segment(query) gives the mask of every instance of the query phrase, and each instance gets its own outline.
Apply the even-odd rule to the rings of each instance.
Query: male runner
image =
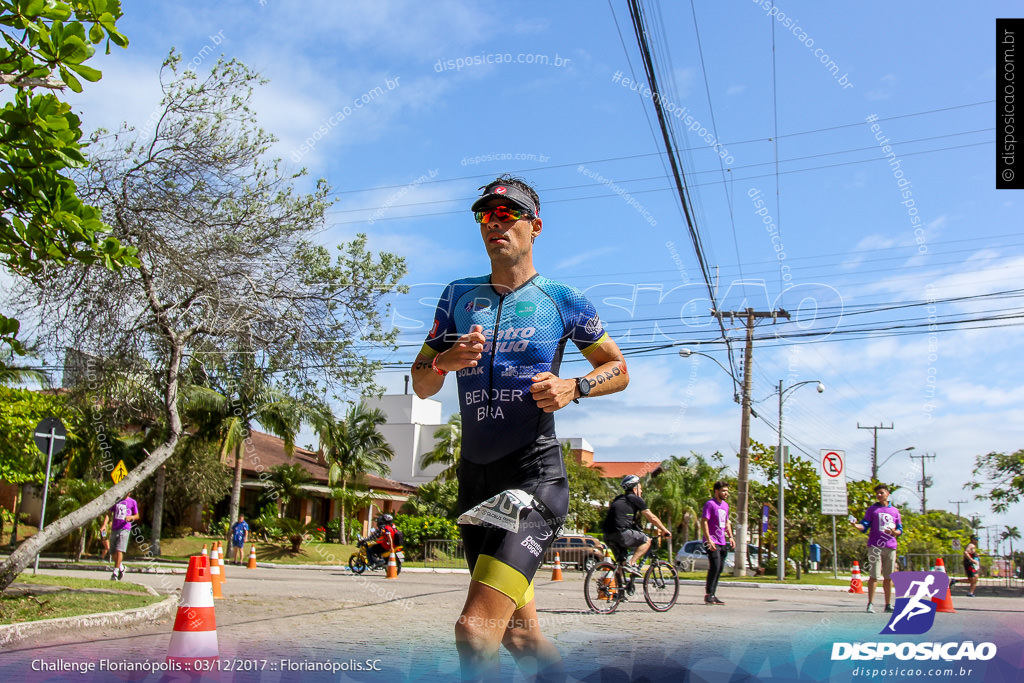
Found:
[[[866,612],[874,613],[873,600],[879,577],[883,577],[883,588],[885,600],[885,612],[892,612],[892,585],[891,574],[895,570],[897,539],[903,533],[899,510],[888,502],[890,493],[886,484],[877,484],[874,489],[878,501],[868,508],[861,522],[852,521],[853,526],[863,532],[868,532],[868,551],[870,570],[868,585],[868,601]]]
[[[975,597],[975,590],[977,585],[980,566],[980,562],[978,558],[977,545],[979,537],[972,534],[970,541],[963,554],[963,565],[965,573],[969,580],[969,588],[968,597]]]
[[[472,207],[491,265],[491,275],[456,280],[445,288],[438,302],[433,325],[412,369],[413,388],[421,399],[437,394],[449,372],[456,372],[463,428],[461,458],[458,470],[461,531],[472,576],[467,599],[454,631],[465,679],[495,675],[500,643],[505,645],[526,675],[542,674],[557,677],[563,675],[560,654],[539,630],[531,582],[547,548],[557,536],[568,509],[568,485],[552,413],[580,399],[621,391],[628,383],[625,361],[616,344],[609,338],[593,305],[575,288],[539,276],[533,265],[533,242],[542,232],[539,200],[534,189],[520,179],[502,176],[487,185]],[[570,339],[594,368],[583,377],[563,378],[558,375],[563,348]]]
[[[109,524],[111,531],[111,539],[113,543],[114,557],[114,565],[111,580],[118,581],[122,580],[125,570],[122,561],[128,545],[132,523],[140,518],[137,502],[131,496],[130,491],[111,508],[109,514],[105,516],[101,526],[101,532],[106,530]]]

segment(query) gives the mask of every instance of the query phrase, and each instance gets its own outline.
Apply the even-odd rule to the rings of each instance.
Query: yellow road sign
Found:
[[[111,478],[115,484],[119,483],[128,473],[127,469],[123,461],[124,460],[120,460],[117,465],[111,473]]]

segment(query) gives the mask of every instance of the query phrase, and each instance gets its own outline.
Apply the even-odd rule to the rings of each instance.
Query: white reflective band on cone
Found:
[[[168,649],[168,659],[175,658],[188,659],[212,657],[218,657],[218,645],[216,631],[185,632],[174,631]]]
[[[183,589],[181,597],[178,604],[184,607],[214,607],[214,601],[212,589],[212,584],[209,582],[186,582]]]

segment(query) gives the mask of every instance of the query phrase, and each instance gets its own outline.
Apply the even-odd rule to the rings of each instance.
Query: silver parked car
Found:
[[[675,564],[680,571],[706,571],[708,567],[708,560],[703,540],[693,540],[685,543],[676,555]],[[758,545],[747,544],[747,568],[753,570],[757,568]],[[725,560],[725,568],[730,569],[734,567],[734,554],[731,549],[727,554]],[[775,555],[766,550],[762,550],[762,560],[765,561]]]

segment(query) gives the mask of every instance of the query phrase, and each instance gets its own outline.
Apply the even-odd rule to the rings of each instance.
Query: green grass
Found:
[[[104,580],[38,574],[34,576],[29,572],[24,572],[15,579],[14,583],[54,586],[61,586],[69,588],[87,588],[110,589],[127,592],[144,594],[148,594],[144,586],[128,582],[112,582],[108,579]]]
[[[0,624],[9,624],[91,614],[126,610],[148,606],[165,599],[159,596],[118,594],[112,595],[67,592],[41,594],[36,596],[25,595],[17,596],[0,595]]]
[[[16,584],[40,584],[50,586],[65,586],[67,590],[56,592],[44,592],[16,595],[0,593],[0,624],[9,624],[106,612],[120,611],[147,606],[161,601],[165,597],[148,595],[143,587],[135,584],[66,577],[23,574],[14,580]],[[114,594],[84,593],[77,590],[82,588],[100,588],[124,591]]]

